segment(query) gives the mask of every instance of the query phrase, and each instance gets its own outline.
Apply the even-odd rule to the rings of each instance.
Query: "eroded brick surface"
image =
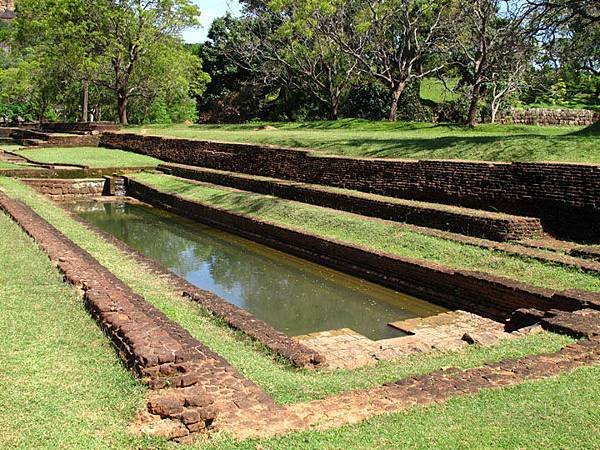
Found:
[[[342,210],[379,218],[388,219],[476,236],[499,240],[517,240],[543,234],[543,229],[540,220],[535,218],[495,213],[432,203],[419,202],[376,195],[370,195],[357,191],[346,190],[342,191],[313,184],[302,183],[266,177],[254,177],[237,173],[177,164],[159,165],[159,169],[176,176],[279,197]]]
[[[101,196],[105,190],[105,179],[40,179],[36,178],[34,179],[24,179],[23,181],[31,186],[39,192],[55,200],[74,200],[90,196]]]
[[[302,343],[324,355],[328,362],[328,369],[352,369],[367,365],[375,365],[377,361],[397,359],[412,354],[429,352],[434,350],[445,351],[457,351],[474,344],[485,347],[495,345],[499,340],[517,337],[519,333],[509,333],[504,330],[504,324],[470,313],[458,310],[424,318],[416,318],[389,324],[409,335],[400,337],[374,341],[349,329],[321,332],[297,337]]]
[[[171,210],[181,215],[298,256],[444,306],[449,309],[462,309],[496,320],[506,320],[515,309],[526,307],[548,310],[553,309],[578,310],[591,301],[600,303],[600,294],[573,290],[557,292],[549,289],[539,288],[511,279],[479,272],[457,269],[423,260],[376,251],[369,248],[310,233],[296,228],[284,226],[250,216],[232,212],[207,204],[164,192],[145,183],[128,178],[128,194],[155,206]]]
[[[150,398],[147,414],[173,425],[167,428],[178,438],[203,429],[214,422],[238,414],[238,410],[251,408],[258,412],[268,411],[274,413],[281,410],[259,387],[245,378],[221,357],[210,350],[186,331],[144,300],[88,254],[73,243],[29,208],[10,199],[0,192],[0,208],[14,218],[48,255],[69,282],[83,290],[85,305],[109,338],[121,357],[134,372],[145,380],[151,389],[156,391]],[[165,422],[157,428],[165,430]]]
[[[260,145],[225,143],[124,134],[106,133],[102,137],[102,145],[150,155],[165,161],[220,170],[272,177],[307,183],[338,187],[405,199],[448,204],[541,218],[546,229],[558,235],[596,239],[600,233],[600,165],[586,164],[465,161],[455,160],[409,160],[339,157],[328,157],[309,150],[297,150]]]

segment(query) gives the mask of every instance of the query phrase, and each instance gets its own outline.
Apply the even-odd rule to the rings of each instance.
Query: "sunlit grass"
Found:
[[[160,163],[160,161],[151,157],[124,151],[93,147],[85,147],[81,148],[47,148],[20,150],[14,151],[19,155],[35,162],[49,164],[48,163],[81,165],[93,168],[112,168],[135,167],[154,167]]]
[[[272,123],[275,129],[259,130],[259,124],[227,125],[153,125],[129,128],[123,131],[175,137],[230,142],[241,142],[267,144],[299,148],[312,148],[327,154],[354,156],[407,158],[414,159],[452,159],[506,161],[559,161],[600,163],[600,147],[597,133],[576,134],[582,127],[531,126],[525,125],[481,125],[473,129],[461,126],[444,124],[371,122],[360,120],[347,119],[338,121],[283,123]]]

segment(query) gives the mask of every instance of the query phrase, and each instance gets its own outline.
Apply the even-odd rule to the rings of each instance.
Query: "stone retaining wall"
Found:
[[[120,128],[117,124],[109,122],[77,122],[73,123],[57,122],[50,122],[46,123],[43,123],[38,126],[43,131],[63,133],[83,133],[87,134],[96,132],[97,133],[103,132],[116,131]]]
[[[241,215],[165,193],[132,179],[128,179],[128,195],[207,224],[242,236],[266,245],[409,294],[444,306],[450,309],[462,309],[497,320],[505,320],[514,311],[520,308],[535,308],[541,310],[560,309],[570,311],[580,309],[590,304],[600,308],[600,294],[581,291],[556,292],[548,289],[537,288],[511,280],[481,273],[455,269],[424,261],[377,252],[355,245],[348,244]]]
[[[545,229],[563,238],[600,240],[600,165],[592,165],[557,163],[505,163],[429,160],[425,161],[334,157],[320,156],[310,151],[241,144],[232,144],[124,134],[107,133],[102,136],[101,145],[128,150],[152,156],[166,161],[215,169],[337,187],[414,200],[448,204],[540,218]]]
[[[342,191],[311,184],[299,183],[271,178],[257,177],[190,166],[169,164],[159,166],[159,169],[175,176],[274,196],[384,219],[398,221],[431,228],[435,228],[472,236],[500,241],[529,239],[544,233],[539,219],[456,207],[366,194],[356,191]]]
[[[24,179],[23,181],[31,186],[39,192],[55,200],[73,200],[85,197],[101,196],[107,191],[108,187],[104,178],[100,179],[43,179],[36,178],[32,179]]]
[[[600,120],[600,112],[596,111],[580,109],[553,109],[534,108],[522,110],[514,110],[506,114],[500,115],[499,123],[506,124],[546,125],[583,126],[591,125]]]
[[[98,147],[100,140],[100,135],[70,134],[60,135],[39,131],[24,129],[16,129],[9,136],[22,145],[40,147]]]

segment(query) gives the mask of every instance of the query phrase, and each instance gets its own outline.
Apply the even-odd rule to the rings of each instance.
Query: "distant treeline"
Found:
[[[239,17],[227,16],[214,20],[205,44],[184,45],[181,30],[198,24],[199,10],[191,0],[133,0],[119,3],[112,0],[16,0],[16,20],[0,25],[0,43],[10,51],[0,51],[0,120],[117,120],[122,123],[219,122],[239,122],[251,120],[304,120],[346,117],[374,119],[462,122],[473,125],[483,119],[494,121],[499,113],[513,106],[526,105],[598,108],[600,92],[600,12],[594,0],[243,0]]]

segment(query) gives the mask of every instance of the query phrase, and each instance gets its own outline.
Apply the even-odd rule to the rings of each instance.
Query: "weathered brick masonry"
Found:
[[[24,129],[16,129],[9,136],[20,144],[25,146],[46,147],[94,147],[98,146],[101,137],[97,135],[75,134],[53,134],[39,131]]]
[[[338,187],[395,197],[462,206],[541,218],[545,229],[564,237],[600,240],[600,165],[545,163],[503,163],[429,160],[423,161],[335,157],[321,156],[311,151],[268,147],[256,145],[221,143],[125,134],[104,133],[100,145],[142,153],[167,161],[222,170]]]
[[[119,129],[119,125],[108,122],[76,122],[72,123],[58,122],[46,122],[48,123],[43,123],[38,126],[42,131],[45,131],[57,133],[80,133],[87,134],[97,132],[103,132],[116,131]]]
[[[23,181],[31,186],[39,192],[56,200],[74,200],[82,197],[95,196],[101,196],[107,189],[105,178],[97,179],[44,179],[36,178],[34,179],[24,179]]]
[[[515,310],[521,308],[535,308],[541,310],[560,309],[569,311],[581,309],[589,305],[600,310],[600,294],[581,291],[556,292],[548,289],[535,288],[526,284],[477,272],[453,269],[433,263],[373,251],[360,246],[343,243],[332,239],[320,237],[300,230],[281,226],[240,214],[234,213],[162,192],[138,181],[128,179],[128,194],[153,205],[174,211],[179,214],[316,262],[378,283],[436,303],[452,309],[462,309],[497,320],[504,320]]]
[[[260,177],[176,164],[159,165],[159,169],[176,176],[240,189],[337,209],[364,215],[450,231],[462,234],[501,241],[527,239],[544,233],[539,219],[470,209],[387,197],[377,195],[322,186],[272,178]]]
[[[238,414],[240,409],[253,407],[256,415],[271,414],[280,408],[263,390],[245,378],[223,358],[211,351],[179,325],[144,300],[93,258],[29,208],[0,192],[0,208],[12,217],[39,245],[63,274],[68,282],[83,289],[85,305],[109,338],[126,364],[147,381],[150,388],[159,391],[149,397],[148,414],[164,419],[161,427],[167,427],[169,437],[177,438],[201,431],[219,417],[225,418]]]
[[[438,403],[460,395],[473,394],[483,389],[498,388],[553,376],[587,365],[597,364],[600,358],[600,349],[598,337],[600,313],[594,309],[569,313],[554,311],[548,314],[531,311],[525,314],[543,318],[541,323],[568,333],[588,337],[555,353],[524,357],[465,370],[451,369],[409,378],[375,388],[345,392],[325,399],[285,406],[278,405],[255,384],[246,379],[224,360],[209,350],[178,325],[146,302],[85,252],[27,207],[0,192],[0,207],[31,235],[65,276],[66,280],[83,289],[86,305],[119,351],[122,358],[139,374],[146,377],[152,389],[146,411],[140,417],[150,421],[142,424],[142,430],[189,442],[190,437],[214,424],[228,433],[239,438],[267,436],[309,429],[326,429],[360,421],[373,415],[401,411],[411,406]]]

